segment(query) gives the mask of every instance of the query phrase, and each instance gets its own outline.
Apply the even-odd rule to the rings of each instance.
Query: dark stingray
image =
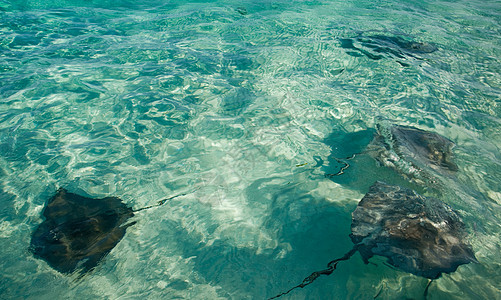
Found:
[[[377,130],[369,129],[351,133],[336,131],[324,141],[332,147],[332,154],[329,158],[328,165],[323,169],[327,172],[325,176],[336,182],[357,190],[366,191],[375,178],[387,178],[397,184],[414,188],[420,191],[432,189],[439,193],[443,192],[443,181],[449,179],[454,179],[458,168],[454,161],[453,149],[455,145],[452,141],[436,133],[408,126],[394,125],[381,119],[377,125]],[[367,169],[368,163],[372,164],[372,158],[387,168]]]
[[[392,167],[409,176],[415,178],[425,177],[432,174],[426,173],[437,173],[440,175],[452,175],[458,170],[458,166],[454,162],[454,155],[452,150],[455,145],[452,141],[436,133],[427,131],[412,127],[406,126],[386,126],[380,125],[373,141],[368,148],[369,152],[382,164]]]
[[[162,200],[155,205],[136,210],[135,211],[125,205],[119,198],[109,197],[98,199],[89,198],[68,192],[62,188],[57,191],[56,195],[50,198],[43,212],[44,220],[32,234],[30,249],[35,257],[45,260],[54,269],[62,273],[72,273],[76,271],[82,274],[91,270],[115,247],[124,236],[127,228],[135,223],[128,220],[133,217],[135,212],[161,205],[166,201],[175,197]]]
[[[431,279],[436,279],[443,273],[454,272],[459,265],[465,264],[476,260],[471,246],[464,241],[466,237],[465,227],[457,213],[444,203],[434,198],[421,196],[412,190],[377,181],[359,203],[352,215],[351,238],[366,263],[374,255],[384,256],[388,258],[388,263],[402,270],[413,274]]]
[[[370,48],[377,49],[383,46],[390,48],[397,48],[407,53],[422,54],[430,53],[434,52],[438,50],[437,46],[431,43],[425,42],[419,42],[401,37],[401,36],[372,35],[371,35],[364,38],[359,38],[364,45]]]
[[[236,10],[239,14],[243,15],[247,15],[248,13],[247,9],[244,7],[242,6],[240,6],[236,8]]]
[[[355,57],[363,55],[373,60],[379,60],[385,57],[391,57],[401,59],[411,58],[420,60],[421,59],[420,55],[427,54],[437,51],[438,49],[434,44],[425,42],[419,42],[399,36],[389,36],[379,34],[381,35],[370,35],[366,36],[362,35],[354,38],[348,38],[340,39],[341,47],[350,50],[346,53]],[[404,66],[408,66],[405,62],[399,61],[400,64]]]
[[[465,240],[466,236],[465,227],[457,213],[444,203],[436,199],[422,196],[411,190],[377,181],[359,203],[352,215],[352,221],[350,237],[355,246],[341,258],[331,261],[326,269],[312,273],[300,284],[287,291],[272,298],[284,295],[297,288],[302,288],[310,284],[321,275],[330,275],[336,268],[339,261],[347,260],[358,251],[366,265],[371,257],[375,255],[386,257],[389,264],[404,271],[430,279],[440,278],[441,274],[454,272],[461,265],[476,261],[472,248]]]

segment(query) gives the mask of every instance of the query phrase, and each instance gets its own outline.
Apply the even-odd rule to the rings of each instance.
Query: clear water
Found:
[[[501,265],[501,184],[501,80],[501,1],[364,1],[243,1],[221,0],[193,2],[160,0],[134,1],[0,0],[0,271],[0,296],[5,299],[265,299],[290,288],[351,248],[350,231],[351,213],[371,183],[378,179],[396,183],[404,181],[396,171],[378,166],[374,159],[362,153],[350,161],[350,167],[340,176],[328,177],[343,166],[334,159],[362,152],[379,120],[422,128],[442,134],[456,143],[457,178],[444,178],[440,198],[461,213],[479,264],[462,265],[455,273],[445,275],[431,285],[428,299],[500,299]],[[96,197],[117,196],[136,209],[166,197],[188,192],[187,196],[175,198],[159,208],[140,212],[124,238],[92,273],[80,280],[58,273],[29,252],[30,235],[40,222],[43,205],[59,186]],[[378,299],[421,299],[428,280],[385,266],[383,258],[374,257],[368,266],[357,255],[342,263],[332,275],[322,277],[308,287],[291,292],[285,299],[371,299],[380,292]],[[383,42],[383,53],[364,47],[362,37],[385,34],[438,45],[438,51],[415,55]],[[357,50],[343,47],[342,39],[352,39]],[[363,54],[372,51],[379,59]],[[356,139],[349,138],[355,132],[361,132]]]

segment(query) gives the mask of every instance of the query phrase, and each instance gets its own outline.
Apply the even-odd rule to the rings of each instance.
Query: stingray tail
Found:
[[[299,288],[303,288],[308,285],[312,283],[319,277],[322,275],[330,275],[336,269],[337,265],[340,261],[347,260],[357,252],[358,248],[358,243],[348,252],[343,256],[328,263],[327,268],[319,271],[315,271],[303,280],[300,284],[293,287],[288,290],[268,299],[269,300],[278,298],[289,293],[295,289]]]
[[[166,202],[173,199],[191,194],[198,190],[200,188],[198,188],[191,191],[184,193],[183,193],[170,197],[157,201],[158,202],[152,205],[133,210],[134,213],[145,210],[161,206]]]
[[[428,291],[430,286],[433,281],[433,279],[430,279],[424,291],[424,292],[423,296],[425,300],[427,300],[428,295]]]
[[[357,155],[362,153],[355,153],[350,156],[342,159],[339,159],[335,157],[332,158],[338,162],[338,163],[343,165],[337,173],[326,174],[324,175],[326,178],[330,178],[344,174],[344,171],[350,167],[350,164],[345,160],[350,160],[355,158],[356,154]]]

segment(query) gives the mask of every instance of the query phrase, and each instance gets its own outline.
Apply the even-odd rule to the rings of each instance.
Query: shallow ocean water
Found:
[[[430,286],[428,299],[501,299],[501,242],[501,154],[501,64],[501,1],[458,1],[162,1],[18,1],[0,0],[0,270],[0,296],[6,299],[139,299],[265,299],[287,290],[353,247],[349,235],[352,212],[374,180],[403,184],[407,181],[395,170],[381,166],[364,150],[380,122],[412,126],[442,134],[456,143],[454,151],[459,169],[456,177],[439,178],[439,191],[421,186],[422,192],[439,198],[461,213],[479,264],[461,265],[456,272],[444,275]],[[187,192],[157,208],[137,213],[136,223],[97,268],[82,279],[58,273],[28,252],[31,234],[40,222],[44,204],[60,186],[95,197],[118,196],[130,207],[141,208],[164,198]],[[366,266],[358,255],[340,264],[335,272],[289,294],[284,299],[373,299],[422,299],[427,280],[389,267],[377,256]],[[419,54],[377,38],[383,35],[437,45],[437,51]],[[343,161],[350,163],[342,175],[330,176],[343,168]],[[376,40],[376,49],[366,42]],[[353,48],[342,42],[350,39]]]

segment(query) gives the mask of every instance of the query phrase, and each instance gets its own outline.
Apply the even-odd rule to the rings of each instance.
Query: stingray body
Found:
[[[471,246],[465,241],[466,235],[465,227],[457,213],[444,203],[436,199],[422,196],[412,190],[378,181],[370,187],[369,191],[362,199],[352,214],[351,237],[354,247],[342,257],[334,260],[328,264],[326,269],[314,272],[304,279],[302,283],[272,298],[276,298],[286,294],[297,288],[302,288],[310,284],[321,275],[329,275],[333,272],[340,261],[347,260],[358,251],[365,263],[375,255],[386,257],[389,264],[403,271],[434,280],[444,273],[452,273],[461,265],[477,261],[475,257]]]
[[[420,60],[421,59],[420,55],[427,54],[437,51],[438,49],[434,44],[425,42],[420,42],[398,36],[380,35],[361,35],[357,37],[340,39],[340,46],[343,48],[348,50],[347,54],[355,57],[364,55],[370,59],[377,60],[387,57],[401,59],[411,58]],[[399,60],[400,65],[407,66],[409,65]]]
[[[373,141],[368,148],[369,152],[376,160],[385,165],[394,168],[408,177],[416,179],[422,179],[434,175],[451,176],[458,170],[458,166],[454,162],[454,155],[452,150],[455,145],[452,141],[436,133],[423,130],[408,126],[386,126],[380,125]]]
[[[59,189],[56,194],[48,202],[43,212],[44,220],[34,232],[32,236],[30,249],[36,257],[43,259],[53,268],[62,273],[72,273],[76,271],[84,273],[91,270],[115,247],[125,234],[127,227],[135,223],[126,223],[134,214],[133,210],[125,205],[119,198],[109,197],[98,199],[89,198],[68,192],[64,189]]]
[[[431,43],[425,42],[420,42],[404,38],[400,36],[374,35],[372,35],[364,38],[360,38],[362,43],[367,47],[371,48],[378,49],[382,47],[393,48],[397,48],[408,53],[423,54],[430,53],[434,52],[438,50],[437,46]]]
[[[352,215],[351,238],[366,263],[374,255],[388,257],[388,263],[402,270],[413,274],[431,279],[436,279],[443,273],[454,272],[460,265],[476,261],[474,254],[470,245],[465,242],[466,234],[464,225],[456,212],[444,203],[436,199],[422,196],[412,190],[379,182],[376,182],[359,203]]]

